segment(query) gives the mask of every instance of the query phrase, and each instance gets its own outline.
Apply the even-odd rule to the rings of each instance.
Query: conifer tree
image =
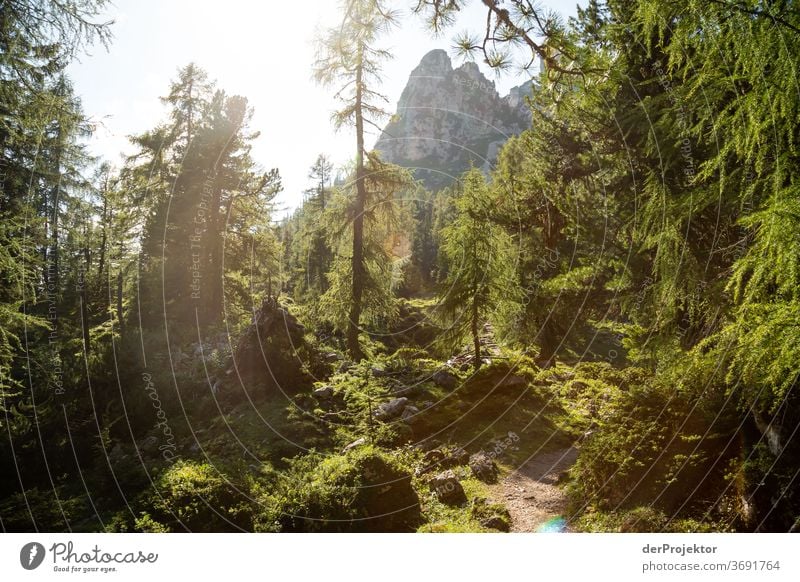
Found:
[[[495,201],[484,177],[479,170],[473,168],[464,175],[461,182],[461,190],[455,201],[457,212],[455,220],[442,230],[442,250],[448,264],[448,275],[442,284],[438,306],[445,328],[444,339],[452,346],[459,346],[465,338],[470,338],[473,347],[474,357],[473,363],[476,369],[482,365],[481,336],[485,324],[489,322],[498,323],[514,309],[519,287],[515,279],[513,249],[510,238],[502,228],[492,221],[491,215]]]
[[[344,15],[340,26],[330,29],[319,41],[319,54],[315,69],[315,77],[321,85],[338,87],[336,96],[343,106],[334,116],[334,123],[337,128],[347,125],[355,127],[355,146],[354,193],[347,216],[352,223],[352,244],[350,254],[350,292],[346,338],[347,348],[353,358],[359,360],[364,356],[359,343],[360,325],[368,276],[364,249],[365,215],[368,209],[367,174],[367,152],[365,144],[365,133],[367,124],[377,127],[376,122],[388,114],[381,108],[387,99],[374,89],[380,82],[381,63],[391,56],[388,52],[375,46],[381,35],[396,23],[396,13],[386,8],[382,0],[346,0],[342,5]]]

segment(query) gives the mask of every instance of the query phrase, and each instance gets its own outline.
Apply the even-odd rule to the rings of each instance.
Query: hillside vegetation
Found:
[[[461,52],[500,70],[537,63],[525,102],[531,123],[504,141],[495,160],[437,180],[369,148],[369,127],[410,127],[407,119],[390,116],[380,96],[383,41],[401,17],[380,0],[355,0],[344,4],[339,25],[320,34],[314,78],[339,101],[333,124],[353,130],[352,164],[336,169],[308,137],[309,186],[301,206],[284,218],[276,210],[281,174],[254,161],[253,111],[246,97],[221,89],[196,63],[183,66],[162,96],[168,115],[131,139],[137,150],[118,168],[88,157],[80,140],[92,131],[64,67],[89,45],[110,41],[108,25],[98,24],[105,2],[5,2],[0,17],[0,382],[0,528],[5,531],[499,532],[516,527],[504,493],[515,470],[574,447],[576,457],[547,482],[566,496],[558,514],[569,531],[796,531],[800,525],[800,395],[800,155],[798,151],[800,15],[792,2],[588,1],[568,23],[522,1],[485,2],[491,39],[459,37]],[[415,23],[443,30],[463,3],[428,0],[413,3]]]

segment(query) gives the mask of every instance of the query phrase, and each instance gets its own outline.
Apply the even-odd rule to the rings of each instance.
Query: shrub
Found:
[[[205,532],[249,531],[253,529],[254,503],[249,499],[250,488],[249,484],[234,483],[216,468],[208,464],[189,461],[178,461],[161,474],[156,483],[156,490],[148,495],[144,502],[144,509],[135,523],[134,528],[141,531],[182,531]]]
[[[593,426],[593,431],[582,445],[578,460],[571,472],[573,479],[571,488],[573,503],[578,512],[591,507],[603,511],[614,511],[646,506],[671,514],[675,511],[691,511],[696,504],[704,505],[703,500],[714,502],[724,484],[724,475],[728,459],[735,453],[729,437],[734,428],[731,412],[720,408],[721,404],[702,400],[696,395],[652,382],[617,394],[615,405],[606,409],[606,415]]]

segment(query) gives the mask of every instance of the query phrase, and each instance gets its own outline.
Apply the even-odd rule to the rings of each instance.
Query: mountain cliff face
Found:
[[[530,126],[531,118],[523,98],[532,90],[530,81],[513,89],[504,98],[499,95],[493,82],[485,78],[475,63],[466,63],[454,69],[445,50],[433,50],[424,56],[420,63],[412,72],[398,103],[396,113],[383,131],[375,147],[387,161],[413,169],[417,178],[422,180],[429,189],[438,189],[447,185],[469,168],[470,164],[488,171],[493,163],[500,148],[507,139]]]

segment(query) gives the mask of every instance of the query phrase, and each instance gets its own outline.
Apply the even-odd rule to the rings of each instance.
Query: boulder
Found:
[[[439,466],[443,468],[451,468],[467,464],[469,460],[469,455],[462,447],[443,447],[430,450],[424,455],[423,460],[424,466],[428,471],[434,466]]]
[[[278,393],[308,391],[313,383],[314,368],[319,361],[313,347],[307,344],[304,338],[305,329],[291,313],[274,298],[269,298],[263,302],[261,306],[254,314],[254,321],[244,330],[233,353],[233,362],[231,367],[236,369],[247,387],[257,385],[271,393]],[[298,354],[309,354],[308,369]]]
[[[446,389],[451,389],[455,388],[458,383],[458,378],[447,370],[438,370],[432,375],[431,379],[436,385]]]
[[[487,483],[493,483],[497,481],[498,469],[494,461],[490,456],[483,452],[478,452],[469,457],[469,465],[473,475],[478,479]]]
[[[142,452],[149,453],[156,451],[159,443],[158,437],[152,435],[147,437],[138,443],[138,447]]]
[[[408,398],[404,397],[395,398],[387,402],[380,404],[374,414],[378,420],[389,420],[400,416],[408,403]]]
[[[455,474],[452,470],[447,470],[436,475],[430,480],[429,485],[430,489],[440,502],[450,505],[459,505],[467,501],[466,495],[462,486]]]
[[[512,388],[517,387],[523,387],[528,384],[528,380],[521,376],[516,375],[512,375],[503,380],[502,384],[503,386]]]
[[[408,424],[412,424],[416,423],[419,419],[418,415],[420,411],[418,408],[412,405],[407,405],[404,409],[401,415],[401,420]]]
[[[434,449],[426,452],[423,458],[423,462],[426,466],[433,465],[440,462],[444,460],[446,456],[442,450],[438,449]]]
[[[469,460],[469,453],[460,447],[454,447],[448,451],[448,453],[444,461],[444,465],[448,467],[453,467],[467,464]]]
[[[313,395],[318,399],[328,399],[332,397],[334,391],[332,386],[328,385],[324,385],[313,390]]]
[[[391,387],[392,393],[397,396],[414,396],[419,394],[421,390],[420,384],[414,384],[408,385],[403,383],[399,383],[394,383]]]

